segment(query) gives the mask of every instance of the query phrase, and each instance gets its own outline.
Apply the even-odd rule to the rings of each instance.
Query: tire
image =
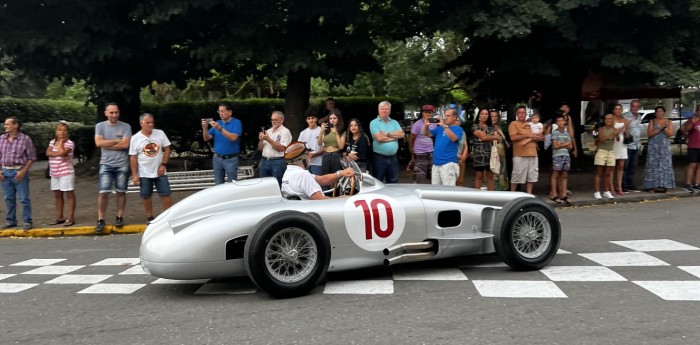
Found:
[[[555,256],[559,246],[561,235],[561,226],[557,215],[551,207],[538,198],[524,197],[510,201],[498,212],[494,226],[494,245],[497,251],[507,265],[516,270],[537,270],[547,265]]]
[[[301,296],[306,294],[317,286],[319,282],[325,278],[330,262],[331,248],[329,239],[325,231],[316,219],[303,213],[291,211],[285,211],[273,215],[267,218],[246,242],[244,252],[244,265],[251,280],[262,290],[277,298],[287,298]],[[288,245],[282,249],[280,245]]]

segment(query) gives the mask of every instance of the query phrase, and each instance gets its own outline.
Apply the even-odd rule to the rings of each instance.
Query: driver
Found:
[[[306,168],[307,161],[306,160],[307,155],[305,154],[308,150],[304,142],[295,141],[289,144],[284,152],[284,157],[288,164],[287,168],[282,178],[281,192],[293,195],[297,195],[306,200],[310,199],[314,200],[329,199],[322,192],[321,185],[332,185],[338,181],[341,177],[354,177],[354,171],[351,167],[343,170],[339,170],[334,173],[319,176],[311,174]]]

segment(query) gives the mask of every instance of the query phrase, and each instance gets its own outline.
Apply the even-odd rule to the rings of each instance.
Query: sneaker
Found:
[[[23,227],[23,230],[27,231],[33,228],[32,223],[25,223]]]
[[[689,184],[686,184],[684,188],[683,189],[688,192],[693,193],[695,190],[693,186]]]
[[[116,216],[115,226],[118,228],[120,228],[124,226],[124,224],[123,217]]]
[[[600,192],[595,192],[593,195],[596,200],[598,200],[602,199],[601,194]]]
[[[150,224],[154,219],[154,217],[153,216],[149,216],[148,215],[146,224]]]
[[[17,227],[17,224],[7,224],[5,225],[1,228],[0,229],[9,229]]]
[[[99,232],[98,233],[103,231],[105,226],[105,222],[104,219],[99,219],[95,228],[95,232]]]
[[[611,193],[610,191],[605,191],[603,194],[604,197],[608,199],[613,199],[614,197]]]
[[[700,192],[700,185],[696,184],[692,186],[694,187],[693,188],[695,192]]]

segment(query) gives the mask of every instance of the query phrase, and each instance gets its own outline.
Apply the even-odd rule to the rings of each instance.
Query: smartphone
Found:
[[[211,121],[212,123],[213,119],[213,118],[203,118],[204,121],[209,125]]]
[[[438,118],[429,118],[428,121],[430,123],[438,123],[440,122]]]
[[[265,127],[263,126],[261,126],[260,129],[262,133],[266,133]]]

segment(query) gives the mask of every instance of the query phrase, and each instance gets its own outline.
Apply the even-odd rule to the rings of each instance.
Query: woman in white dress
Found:
[[[613,146],[613,151],[616,163],[614,169],[615,178],[613,180],[613,186],[610,186],[610,190],[613,195],[617,194],[624,195],[622,187],[622,183],[624,172],[625,163],[628,158],[627,146],[624,142],[624,136],[629,134],[629,121],[622,116],[623,108],[621,104],[615,104],[613,109],[614,121],[614,129],[618,130],[622,128],[618,135],[620,140],[615,140]]]

